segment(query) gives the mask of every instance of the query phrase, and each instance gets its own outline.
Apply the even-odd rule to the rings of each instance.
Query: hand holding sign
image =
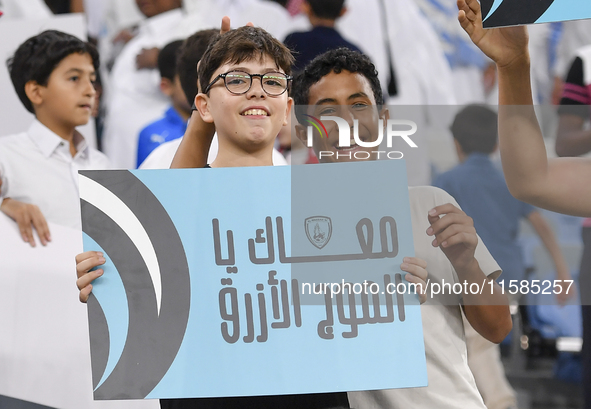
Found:
[[[296,169],[264,167],[167,171],[94,171],[81,173],[80,188],[85,250],[93,250],[76,256],[80,301],[88,301],[91,326],[94,396],[98,399],[130,398],[248,396],[423,386],[427,382],[420,310],[415,294],[427,278],[426,263],[409,256],[414,254],[406,180],[391,184],[391,174],[404,174],[405,163],[397,161],[379,161],[366,163],[321,165]],[[376,187],[365,185],[355,198],[349,198],[343,187],[364,171],[388,181],[370,210],[360,204]],[[354,374],[364,372],[369,362],[383,362],[382,368],[364,376],[335,379],[320,372],[310,374],[309,367],[329,367]],[[292,189],[304,190],[315,199],[292,203]],[[361,345],[365,345],[363,356],[352,357]],[[325,177],[311,178],[319,172]]]
[[[500,287],[494,282],[493,275],[488,276],[484,275],[475,256],[478,239],[472,218],[468,216],[460,209],[453,204],[448,203],[436,207],[428,212],[428,218],[431,225],[427,230],[427,235],[436,237],[432,242],[432,246],[439,246],[454,267],[460,283],[465,283],[470,286],[475,285],[490,286],[490,291],[478,292],[466,292],[462,295],[464,311],[469,322],[480,335],[494,343],[500,343],[511,329],[512,325],[508,308],[508,298],[500,291]]]
[[[92,282],[103,274],[103,269],[99,269],[91,270],[94,268],[105,263],[105,259],[102,252],[88,251],[77,255],[76,254],[77,286],[80,291],[79,298],[81,302],[86,303],[92,290]]]
[[[456,270],[463,270],[467,268],[475,261],[474,254],[478,240],[472,219],[461,210],[449,202],[448,204],[438,206],[431,210],[428,215],[431,226],[427,231],[428,236],[436,236],[432,244],[441,248]]]
[[[426,290],[426,281],[428,276],[427,265],[426,261],[417,257],[405,257],[400,267],[402,271],[408,272],[404,277],[408,282],[417,284],[417,288],[420,302],[421,304],[425,303],[427,299]]]
[[[473,43],[477,46],[490,58],[496,63],[499,68],[511,65],[519,61],[529,61],[528,42],[528,35],[527,30],[524,26],[514,27],[483,29],[481,6],[477,0],[458,0],[457,3],[459,11],[458,15],[458,19],[461,25],[470,37]]]

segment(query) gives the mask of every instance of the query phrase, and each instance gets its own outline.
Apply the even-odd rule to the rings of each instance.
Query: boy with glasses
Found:
[[[219,152],[211,167],[257,166],[272,166],[272,151],[275,138],[281,127],[286,123],[292,103],[286,92],[291,79],[289,75],[293,58],[289,50],[262,29],[251,27],[242,27],[213,39],[200,62],[198,76],[203,93],[198,94],[194,102],[204,123],[215,123],[219,141]],[[349,407],[346,392],[297,395],[183,399],[161,399],[162,409],[209,408],[231,409],[236,408],[294,408],[320,408]],[[78,284],[81,301],[86,301],[92,288],[91,282],[104,272],[100,269],[88,272],[89,270],[104,263],[106,259],[96,252],[87,252],[77,256]]]

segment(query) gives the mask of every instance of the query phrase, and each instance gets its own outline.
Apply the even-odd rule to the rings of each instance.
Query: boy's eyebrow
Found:
[[[366,93],[362,92],[358,92],[358,93],[353,94],[348,97],[348,101],[349,100],[362,97],[369,98],[369,97]]]
[[[64,74],[68,74],[72,72],[80,73],[84,73],[85,71],[79,68],[72,68],[65,72],[67,73]],[[88,73],[91,75],[96,75],[96,71],[94,70],[93,70]]]
[[[332,98],[326,98],[322,99],[311,105],[315,105],[332,104],[336,104],[336,99]]]
[[[313,104],[311,105],[335,104],[337,103],[336,99],[332,98],[325,98],[320,100]],[[358,92],[358,93],[353,94],[348,97],[347,100],[350,100],[362,97],[366,98],[370,98],[369,97],[366,93],[362,92]]]
[[[276,67],[272,67],[270,68],[268,67],[264,68],[263,68],[260,73],[265,74],[263,73],[274,72],[282,72]],[[232,71],[243,71],[248,73],[252,73],[250,69],[245,67],[234,67],[229,70],[229,72]]]

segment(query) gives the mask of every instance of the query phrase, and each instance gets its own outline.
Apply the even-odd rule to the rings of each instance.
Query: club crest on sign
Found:
[[[329,217],[320,216],[308,217],[310,218],[305,219],[305,228],[307,236],[309,240],[313,245],[319,249],[323,249],[329,241],[331,237],[332,231],[332,223]]]

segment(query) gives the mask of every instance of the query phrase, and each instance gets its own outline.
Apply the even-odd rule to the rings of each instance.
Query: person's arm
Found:
[[[428,218],[431,225],[426,233],[435,238],[431,244],[435,247],[439,247],[450,261],[456,272],[460,283],[466,283],[467,289],[474,283],[479,288],[484,285],[483,291],[473,294],[471,290],[463,294],[463,307],[466,317],[475,330],[485,338],[494,343],[500,343],[511,330],[512,325],[507,298],[493,279],[485,275],[475,257],[475,252],[478,240],[472,219],[457,207],[449,203],[435,207],[429,212]]]
[[[488,29],[482,28],[482,18],[479,1],[475,0],[457,0],[459,11],[458,18],[462,26],[476,45],[497,64],[499,79],[499,135],[500,149],[503,167],[509,189],[514,196],[521,200],[553,211],[581,216],[591,216],[591,192],[588,182],[591,178],[591,160],[578,158],[560,158],[548,160],[542,134],[534,111],[530,79],[530,66],[527,29],[523,26]]]
[[[585,154],[591,151],[591,129],[584,130],[583,127],[585,121],[581,116],[570,114],[561,114],[559,117],[559,122],[555,144],[555,150],[557,155],[561,157],[577,156]]]
[[[207,159],[212,140],[215,133],[215,128],[213,123],[207,123],[202,120],[201,116],[197,110],[193,110],[184,136],[174,157],[170,168],[203,168],[207,163]]]
[[[569,298],[575,295],[575,291],[572,286],[567,294],[567,289],[572,285],[572,277],[568,266],[550,225],[538,211],[533,211],[528,216],[528,220],[540,238],[551,257],[556,270],[556,277],[562,289],[561,293],[556,295],[557,299],[560,303],[564,303]],[[570,282],[565,280],[571,280]]]

